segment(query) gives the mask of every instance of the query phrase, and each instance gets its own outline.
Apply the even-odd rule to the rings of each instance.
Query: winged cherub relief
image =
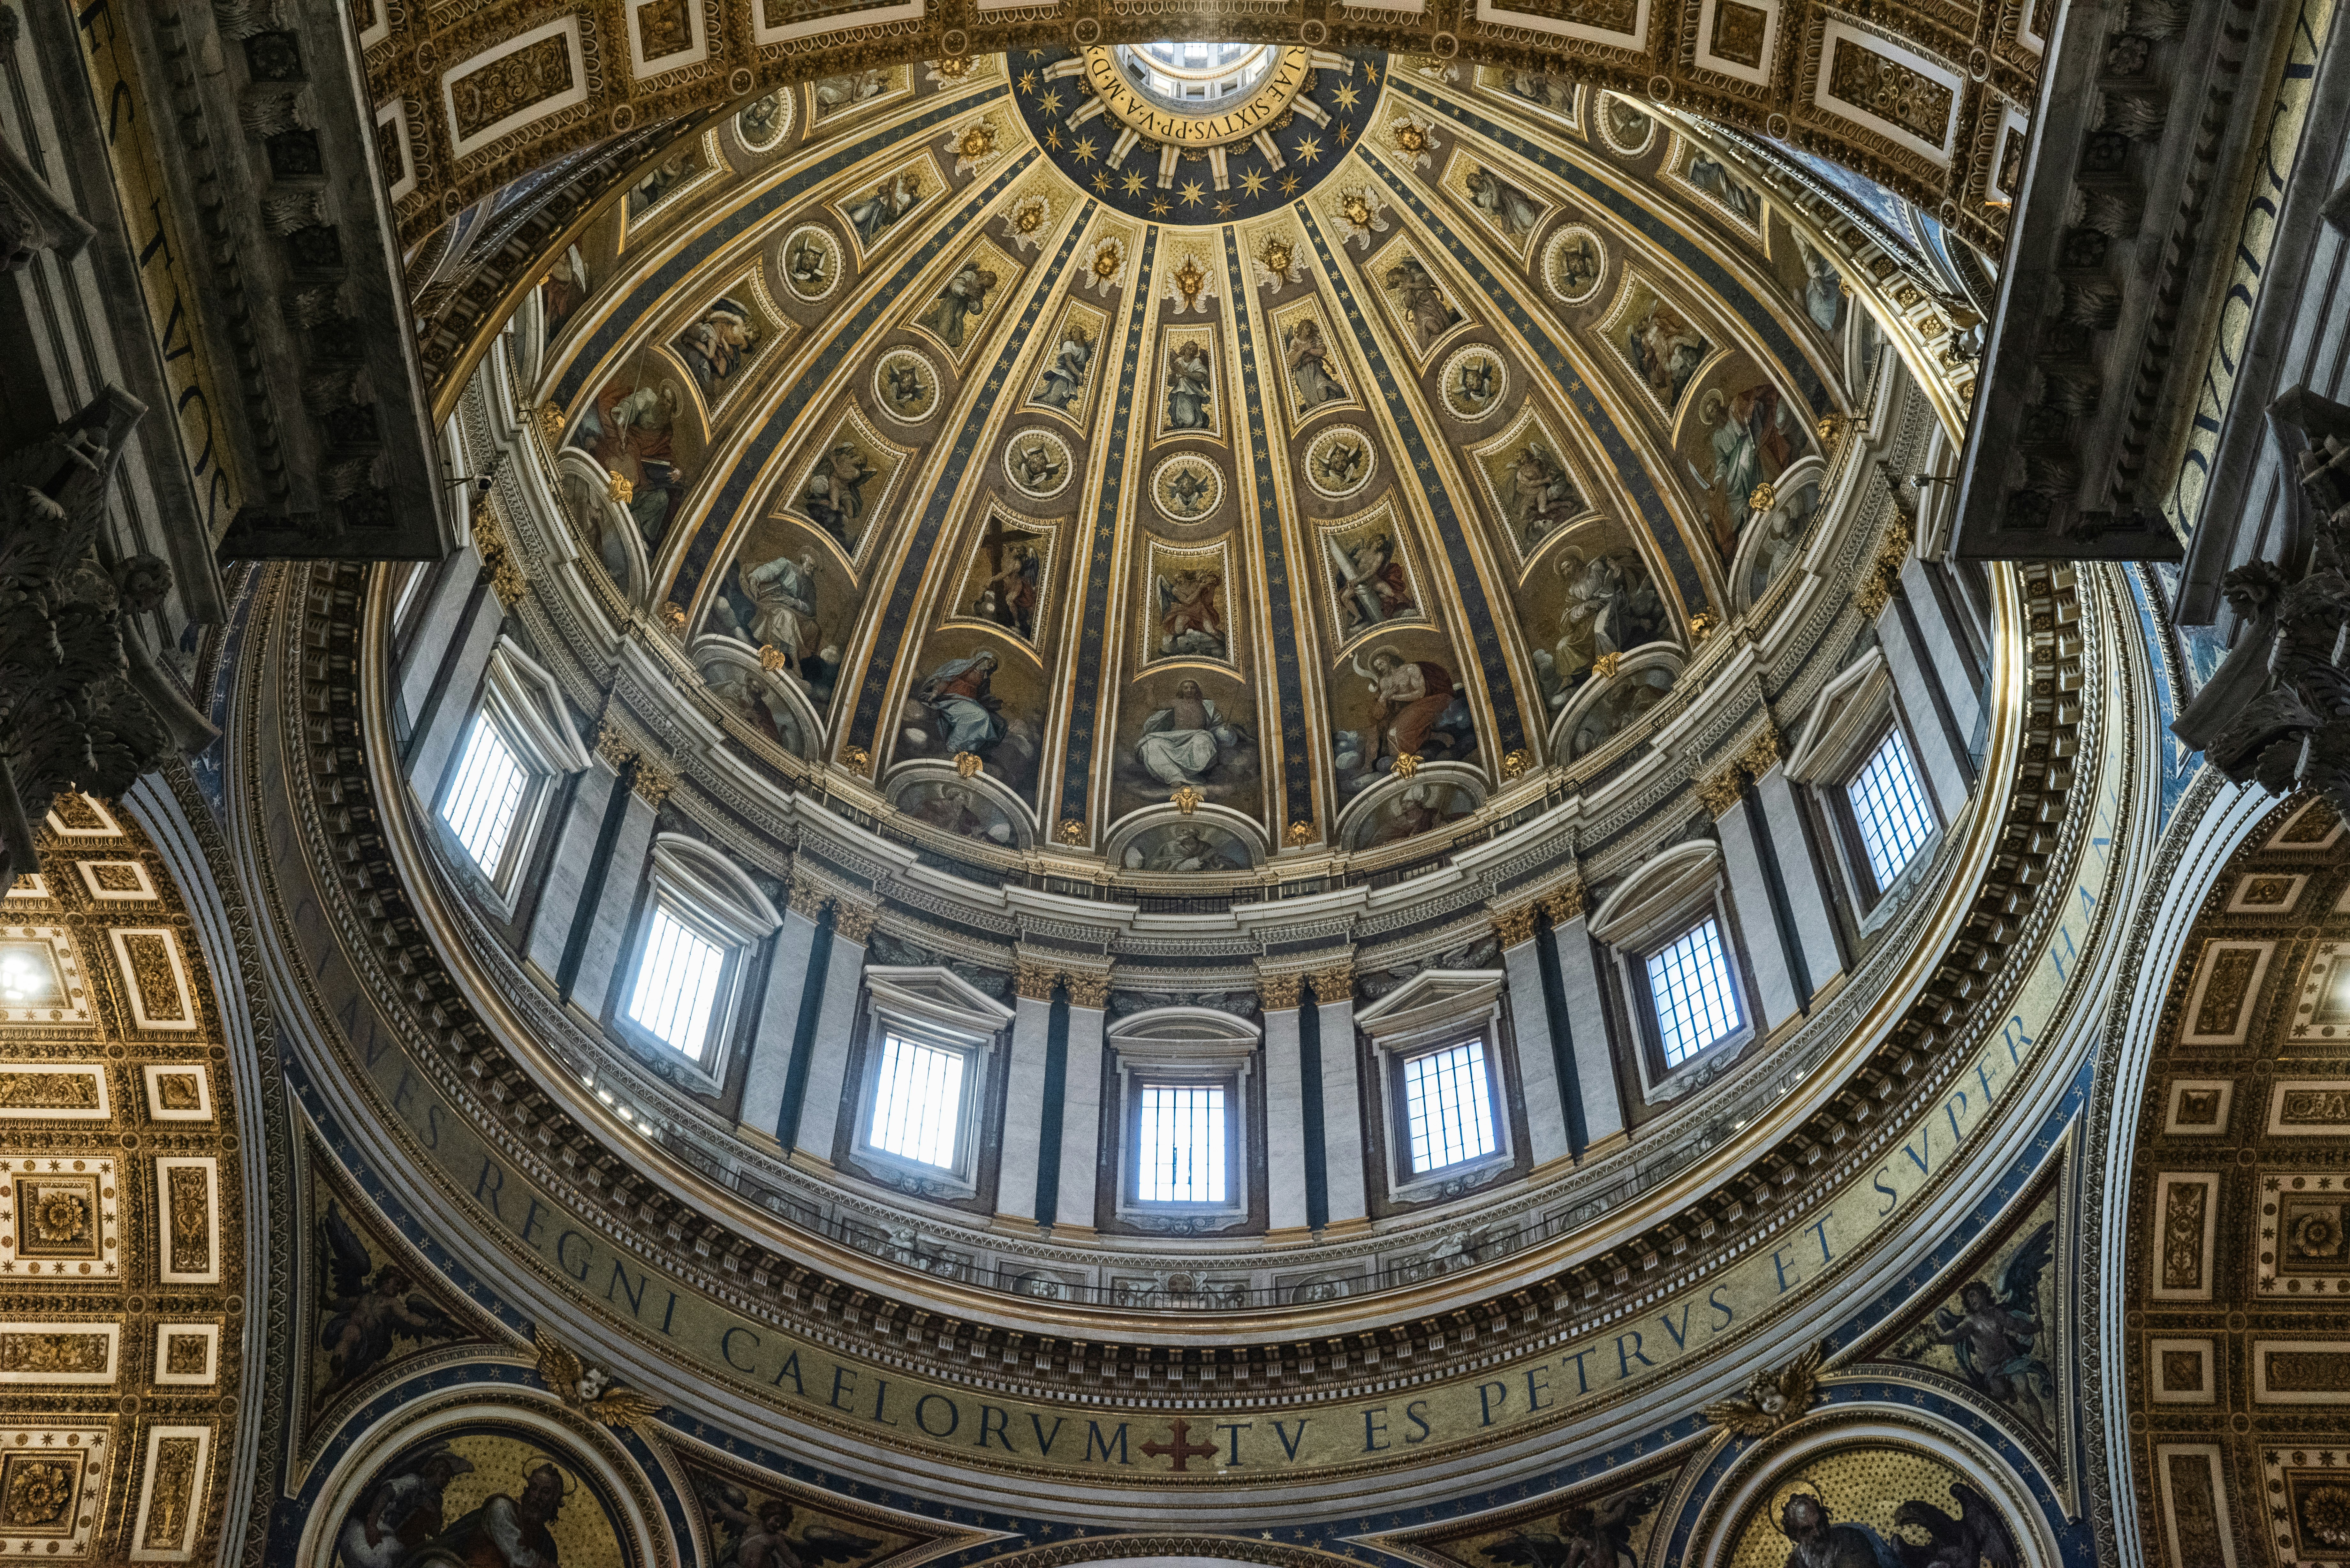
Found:
[[[608,1370],[586,1365],[577,1355],[541,1332],[535,1339],[539,1355],[538,1372],[542,1381],[567,1407],[595,1421],[612,1426],[627,1426],[649,1419],[660,1409],[661,1402],[618,1383]]]

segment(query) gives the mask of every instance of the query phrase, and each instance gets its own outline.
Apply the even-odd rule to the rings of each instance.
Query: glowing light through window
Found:
[[[1647,972],[1667,1067],[1675,1067],[1739,1029],[1742,1020],[1716,920],[1709,917],[1648,960]]]
[[[1137,1195],[1141,1201],[1218,1204],[1227,1200],[1225,1086],[1222,1085],[1145,1085],[1139,1112],[1140,1165]]]
[[[1889,886],[1931,836],[1934,824],[1906,743],[1898,729],[1891,731],[1847,787],[1847,792],[1871,872],[1880,888]]]
[[[41,944],[0,944],[0,1002],[21,1007],[58,1002],[60,990],[54,963],[48,949]]]
[[[477,715],[472,723],[465,751],[441,811],[442,817],[478,867],[494,877],[498,871],[519,809],[526,779],[525,771],[496,726],[486,715]]]
[[[1149,94],[1173,108],[1212,109],[1246,96],[1264,80],[1278,51],[1274,46],[1224,42],[1160,41],[1139,46],[1121,46],[1117,52],[1130,79]]]
[[[1421,1174],[1494,1153],[1497,1144],[1482,1044],[1474,1041],[1408,1059],[1403,1064],[1407,1119],[1413,1173]]]
[[[949,1170],[955,1167],[965,1064],[965,1054],[889,1034],[885,1037],[868,1142],[882,1152]]]
[[[667,908],[654,908],[627,1012],[629,1019],[697,1063],[704,1058],[724,961],[724,951],[681,922]]]

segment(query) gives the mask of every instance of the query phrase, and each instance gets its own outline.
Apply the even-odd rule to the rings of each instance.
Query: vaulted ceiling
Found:
[[[704,675],[786,752],[865,772],[935,826],[1009,851],[1048,838],[1107,850],[1129,869],[1248,869],[1287,843],[1374,848],[1469,814],[1503,780],[1541,763],[1606,768],[1616,735],[1666,696],[1703,631],[1751,607],[1799,553],[1853,377],[1878,339],[1828,254],[1719,151],[1638,103],[1530,71],[1301,49],[1235,52],[1265,78],[1238,117],[1157,115],[1112,51],[1053,49],[853,72],[759,98],[663,158],[555,261],[523,322],[544,345],[536,396],[567,416],[558,463],[568,509],[616,588],[682,627]],[[1192,790],[1193,829],[1119,833]]]

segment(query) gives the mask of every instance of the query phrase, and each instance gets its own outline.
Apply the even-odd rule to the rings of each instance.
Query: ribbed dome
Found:
[[[914,826],[982,867],[1036,845],[1105,857],[1118,874],[1247,878],[1284,853],[1418,858],[1461,833],[1503,780],[1554,761],[1587,774],[1673,686],[1700,628],[1734,617],[1797,552],[1824,468],[1814,424],[1841,408],[1848,307],[1835,268],[1705,144],[1634,105],[1535,74],[1307,50],[1171,45],[1176,72],[1146,50],[1056,50],[836,77],[755,101],[650,174],[579,241],[541,290],[572,510],[624,594],[680,609],[703,676],[785,752],[866,770]],[[1229,89],[1172,109],[1183,84]]]

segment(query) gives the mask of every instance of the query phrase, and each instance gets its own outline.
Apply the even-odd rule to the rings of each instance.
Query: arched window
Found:
[[[782,922],[771,902],[741,869],[711,847],[680,835],[661,833],[654,840],[648,893],[632,948],[617,1022],[623,1033],[647,1047],[676,1054],[691,1075],[713,1090],[723,1082],[733,1043],[749,954]]]

